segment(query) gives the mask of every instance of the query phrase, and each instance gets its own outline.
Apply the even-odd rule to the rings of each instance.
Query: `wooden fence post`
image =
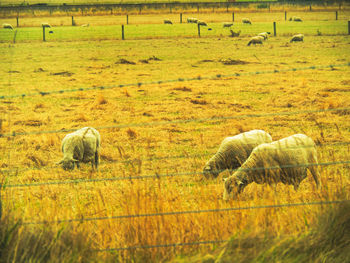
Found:
[[[276,36],[276,22],[273,22],[274,36]]]
[[[182,13],[180,13],[180,23],[182,23]]]
[[[126,17],[126,24],[129,24],[129,18],[127,14]]]
[[[122,33],[122,40],[125,40],[124,33],[124,25],[121,25]]]
[[[197,24],[198,32],[198,37],[200,37],[200,26],[201,25]]]
[[[335,12],[336,20],[338,20],[338,11]]]
[[[75,26],[76,24],[74,20],[74,16],[71,17],[72,21],[72,26]]]
[[[287,19],[287,11],[285,11],[285,22]]]
[[[234,17],[235,19],[234,15],[234,12],[232,12],[232,22],[234,22]]]
[[[45,34],[45,28],[46,28],[43,24],[42,29],[43,27],[43,41],[45,42],[46,41]]]

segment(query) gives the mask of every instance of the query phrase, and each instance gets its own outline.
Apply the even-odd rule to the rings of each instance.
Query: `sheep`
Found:
[[[252,44],[263,44],[264,37],[260,36],[255,36],[251,38],[247,45],[250,46]]]
[[[240,35],[241,31],[242,30],[240,30],[236,32],[235,32],[231,29],[230,28],[231,36],[232,37],[238,37]]]
[[[13,30],[13,28],[11,24],[4,23],[2,26],[4,29],[9,29]]]
[[[231,176],[224,180],[224,190],[223,199],[228,200],[229,198],[242,192],[247,185],[253,182],[260,184],[267,183],[271,185],[280,182],[284,184],[289,184],[294,186],[296,192],[300,184],[307,176],[307,169],[309,169],[318,188],[320,185],[318,177],[318,172],[316,166],[318,162],[315,144],[311,138],[303,134],[296,134],[283,139],[269,143],[265,143],[258,146],[253,150],[249,157],[238,170],[234,172]]]
[[[224,22],[223,24],[223,28],[226,28],[227,27],[229,28],[234,25],[233,24],[232,22]]]
[[[198,19],[196,18],[187,18],[187,23],[197,23],[198,21]]]
[[[171,20],[165,19],[164,22],[164,24],[173,24]]]
[[[252,24],[250,19],[248,18],[243,18],[242,21],[243,24]]]
[[[51,28],[51,25],[48,23],[42,23],[42,27],[46,27]]]
[[[262,36],[264,39],[265,40],[269,39],[268,38],[268,34],[269,36],[270,32],[261,32],[263,33],[259,33],[258,36]]]
[[[226,137],[222,142],[218,150],[209,160],[205,165],[203,171],[203,175],[207,178],[209,178],[211,174],[213,177],[217,177],[221,172],[227,169],[232,170],[238,168],[249,156],[252,150],[257,146],[263,143],[273,142],[271,136],[266,132],[262,130],[252,130],[230,137]]]
[[[296,34],[298,35],[294,35],[291,39],[290,42],[292,42],[303,41],[304,35],[302,34]]]
[[[62,141],[62,145],[61,146],[63,154],[63,159],[56,164],[62,164],[62,168],[65,170],[73,170],[76,162],[78,168],[80,168],[79,162],[87,163],[91,162],[93,168],[98,168],[99,160],[99,156],[100,144],[101,140],[99,132],[95,129],[91,127],[84,127],[72,133],[66,135]]]
[[[82,27],[89,27],[89,23],[88,24],[84,24],[80,26]]]
[[[294,16],[290,18],[289,21],[302,22],[302,19],[299,17]]]
[[[198,20],[197,23],[198,25],[203,26],[207,26],[206,22]]]

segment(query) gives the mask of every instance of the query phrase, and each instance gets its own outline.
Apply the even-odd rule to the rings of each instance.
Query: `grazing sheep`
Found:
[[[301,181],[307,177],[307,169],[309,169],[318,188],[320,183],[319,183],[317,167],[317,154],[315,144],[311,138],[303,134],[296,134],[272,143],[265,143],[258,146],[253,150],[249,157],[236,172],[225,180],[223,199],[227,200],[233,195],[239,195],[247,185],[253,182],[260,184],[267,183],[271,185],[280,182],[287,184],[293,185],[295,190],[297,190]]]
[[[51,25],[48,23],[42,23],[42,27],[46,27],[51,28]]]
[[[198,19],[196,18],[187,18],[187,23],[197,23],[198,21]]]
[[[263,44],[264,37],[260,36],[255,36],[251,38],[247,45],[250,46],[252,44],[256,45],[257,44]]]
[[[234,32],[231,28],[230,33],[231,31],[231,37],[238,37],[240,35],[241,31],[242,30],[240,30],[236,32]]]
[[[216,177],[223,171],[227,169],[232,170],[238,168],[249,156],[252,150],[257,146],[263,143],[273,142],[270,135],[264,131],[260,130],[251,130],[251,131],[239,134],[232,137],[228,137],[223,140],[217,152],[210,159],[205,165],[203,170],[203,174],[207,179],[211,175]]]
[[[13,30],[13,28],[11,24],[4,23],[3,25],[2,25],[4,29],[9,29]]]
[[[268,38],[268,34],[269,36],[270,32],[261,32],[263,33],[259,33],[258,36],[262,36],[264,39],[265,40],[269,39]]]
[[[227,27],[229,28],[234,25],[233,24],[232,22],[224,22],[223,24],[223,28],[226,28]]]
[[[289,21],[302,22],[302,19],[299,17],[294,16],[290,18]]]
[[[165,19],[164,22],[164,24],[173,24],[171,20]]]
[[[11,24],[4,23],[2,26],[4,29],[9,29],[13,30],[13,28]]]
[[[298,35],[294,35],[291,39],[290,42],[292,42],[303,41],[304,35],[302,34],[296,34]]]
[[[250,19],[248,18],[243,18],[242,21],[243,24],[252,24]]]
[[[198,20],[197,23],[198,25],[203,26],[207,26],[207,24],[203,21]]]
[[[87,163],[91,161],[92,167],[98,168],[99,160],[99,156],[100,144],[101,140],[99,132],[95,129],[90,127],[85,127],[72,133],[66,135],[62,141],[62,145],[63,159],[57,164],[62,164],[63,169],[68,170],[73,170],[76,162],[78,168],[80,168],[79,162]]]

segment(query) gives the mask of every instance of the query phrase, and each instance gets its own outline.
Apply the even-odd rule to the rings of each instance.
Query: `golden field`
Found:
[[[349,199],[350,183],[349,169],[350,143],[350,75],[348,66],[340,66],[265,74],[246,74],[258,71],[304,68],[316,65],[344,64],[350,62],[350,39],[348,35],[307,35],[303,43],[289,43],[289,35],[271,37],[261,46],[247,47],[248,35],[237,38],[219,37],[117,40],[27,42],[14,44],[0,43],[1,66],[0,71],[0,96],[29,94],[25,97],[0,99],[1,134],[6,135],[0,138],[0,158],[3,214],[25,223],[49,223],[22,225],[21,230],[37,232],[46,229],[57,232],[64,228],[71,228],[72,234],[83,232],[92,243],[92,249],[101,250],[97,254],[106,260],[112,257],[121,261],[148,262],[169,260],[180,254],[210,250],[212,245],[167,247],[116,251],[110,252],[104,249],[221,240],[248,233],[252,236],[297,236],[308,231],[317,218],[328,206],[306,206],[271,209],[257,209],[222,212],[187,213],[172,215],[108,219],[115,216],[203,210]],[[225,203],[222,199],[223,187],[222,178],[228,176],[228,172],[223,172],[217,179],[205,180],[201,174],[204,164],[217,149],[222,139],[252,129],[264,129],[276,140],[297,133],[308,134],[317,144],[320,175],[323,187],[318,191],[310,175],[301,185],[297,192],[290,186],[279,184],[275,187],[252,184],[236,199]],[[81,169],[68,172],[55,165],[62,156],[60,145],[66,129],[76,129],[91,125],[99,130],[102,138],[101,163],[99,171],[92,171],[89,165],[82,165]],[[155,84],[117,86],[124,84],[198,77],[206,79],[194,81],[178,81]],[[41,96],[37,92],[65,90],[65,92]],[[96,89],[72,92],[68,90],[89,87]],[[58,224],[55,220],[77,220]],[[14,133],[30,133],[25,135],[9,136]],[[217,78],[217,74],[233,76]],[[312,112],[327,109],[335,111]],[[339,164],[325,165],[333,162],[343,162]]]

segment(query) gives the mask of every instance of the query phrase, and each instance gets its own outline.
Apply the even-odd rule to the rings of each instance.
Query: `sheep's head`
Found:
[[[75,162],[76,163],[79,161],[75,159],[73,159],[63,158],[60,162],[56,163],[59,165],[60,164],[64,170],[73,170],[75,166]]]
[[[219,173],[219,172],[213,163],[208,162],[205,166],[203,170],[203,174],[208,180],[210,177],[214,177],[214,178],[218,177]]]
[[[242,181],[238,179],[237,178],[236,176],[232,176],[228,178],[225,178],[224,181],[224,187],[223,200],[227,201],[228,200],[237,196],[241,193],[246,185],[247,185],[245,181],[244,180]]]

